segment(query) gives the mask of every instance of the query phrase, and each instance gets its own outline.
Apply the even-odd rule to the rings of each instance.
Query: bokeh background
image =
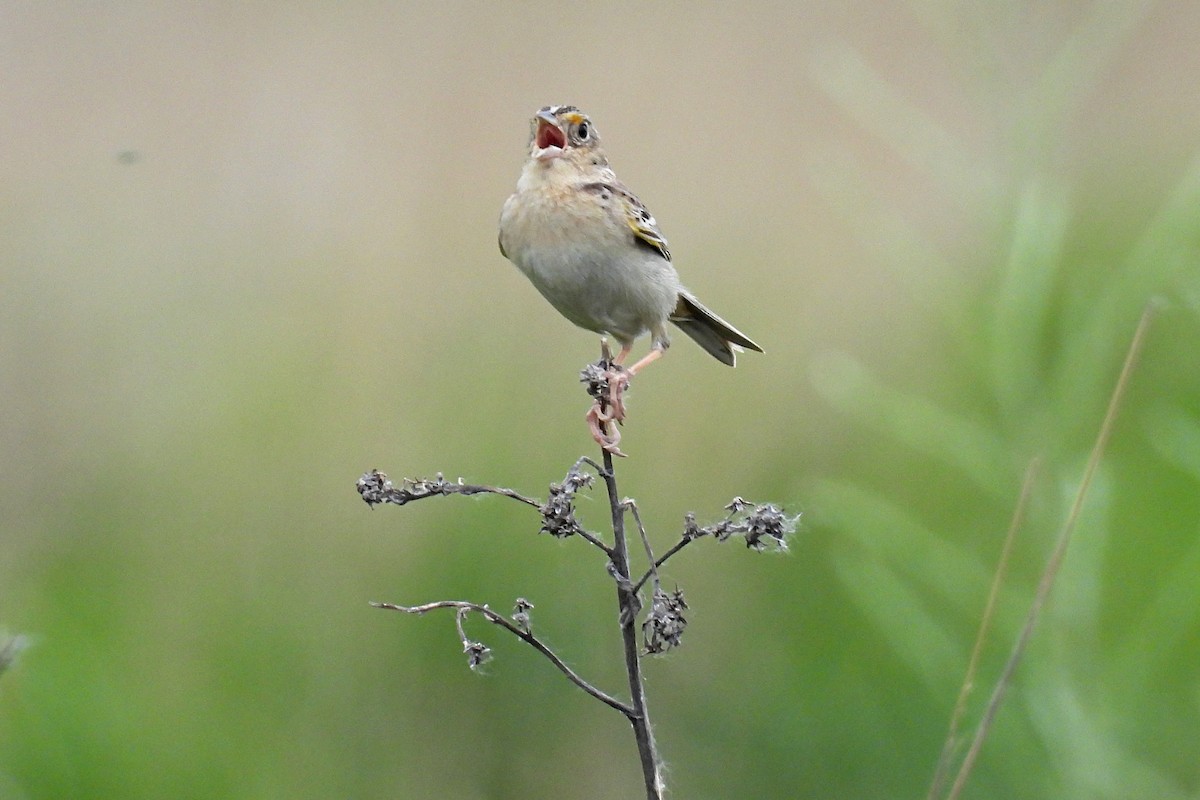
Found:
[[[619,476],[661,550],[675,540],[687,510],[710,523],[734,494],[804,514],[789,555],[757,555],[734,543],[699,542],[671,563],[666,579],[687,591],[691,624],[681,650],[647,665],[651,710],[675,798],[924,798],[1027,463],[1042,459],[967,719],[972,725],[1015,636],[1077,488],[1138,317],[1150,301],[1158,310],[1057,584],[964,797],[1196,798],[1200,786],[1200,68],[1200,5],[1188,2],[914,2],[551,5],[523,3],[5,3],[0,18],[0,628],[30,645],[0,678],[0,798],[629,798],[641,780],[627,723],[567,683],[540,657],[481,622],[469,629],[497,652],[482,676],[468,671],[450,617],[409,618],[369,608],[368,601],[476,600],[506,610],[519,594],[535,603],[535,627],[576,669],[616,694],[623,684],[610,580],[589,546],[541,537],[528,509],[497,498],[449,498],[369,512],[353,489],[364,469],[500,483],[540,497],[590,445],[577,371],[597,354],[597,338],[562,321],[497,251],[495,219],[523,163],[530,114],[544,104],[574,102],[594,117],[617,170],[658,216],[685,280],[704,300],[767,347],[728,371],[684,339],[635,384]],[[607,507],[597,496],[579,514],[601,532]]]

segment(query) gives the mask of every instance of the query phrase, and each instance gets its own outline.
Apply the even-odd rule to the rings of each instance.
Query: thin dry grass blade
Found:
[[[990,589],[966,672],[949,725],[947,735],[928,795],[928,800],[935,800],[942,789],[952,761],[958,748],[958,731],[961,720],[965,713],[967,701],[973,689],[980,656],[994,616],[996,601],[1007,571],[1008,563],[1015,537],[1024,520],[1025,512],[1040,463],[1040,458],[1035,458],[1027,466],[1018,500],[1011,519]]]
[[[1112,432],[1117,413],[1135,367],[1156,306],[1152,301],[1145,307],[1134,334],[1097,437],[1088,460],[1080,486],[1058,540],[1040,580],[1032,605],[983,715],[970,746],[946,800],[957,800],[970,774],[1014,674],[1059,571],[1089,488]]]

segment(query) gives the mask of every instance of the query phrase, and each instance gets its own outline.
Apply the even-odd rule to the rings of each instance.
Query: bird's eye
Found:
[[[577,129],[577,135],[580,140],[587,140],[589,133],[589,127],[586,122],[580,124]]]

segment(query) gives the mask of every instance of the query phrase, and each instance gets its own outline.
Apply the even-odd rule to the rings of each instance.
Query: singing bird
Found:
[[[763,352],[754,341],[710,310],[683,286],[673,265],[666,240],[649,210],[616,176],[601,145],[598,133],[588,116],[574,106],[562,105],[541,108],[532,119],[528,156],[514,192],[504,204],[499,223],[499,248],[565,318],[580,327],[615,339],[621,345],[610,377],[611,409],[600,421],[623,418],[620,395],[630,377],[663,355],[670,344],[667,322],[674,324],[720,362],[734,367],[736,351],[742,348]],[[627,369],[623,366],[637,339],[648,332],[651,336],[651,351]],[[613,435],[598,431],[593,419],[593,435],[607,448]]]

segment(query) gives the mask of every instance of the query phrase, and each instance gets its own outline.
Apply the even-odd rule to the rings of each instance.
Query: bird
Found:
[[[576,326],[617,340],[621,350],[609,366],[609,408],[594,407],[589,414],[593,435],[604,448],[615,452],[615,429],[604,425],[624,418],[623,392],[632,377],[665,354],[671,342],[667,324],[672,323],[721,363],[734,367],[738,350],[764,351],[753,340],[705,306],[681,282],[665,238],[649,208],[615,175],[590,116],[571,105],[553,105],[540,108],[531,120],[528,153],[514,192],[504,203],[499,220],[499,245],[502,255],[512,262],[556,310]],[[648,333],[651,338],[651,351],[629,367],[624,366],[637,339]]]

